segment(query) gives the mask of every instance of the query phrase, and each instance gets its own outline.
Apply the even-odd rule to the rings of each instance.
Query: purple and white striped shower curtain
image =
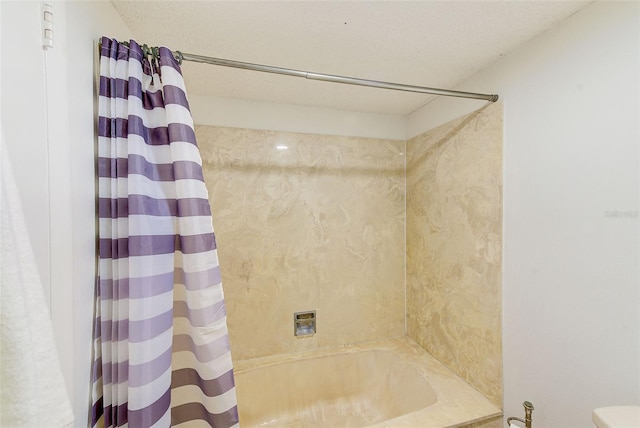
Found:
[[[94,343],[92,426],[166,427],[179,425],[229,427],[239,424],[224,301],[209,202],[181,71],[170,50],[160,47],[158,60],[144,57],[141,47],[134,40],[127,46],[105,37],[101,42],[98,134],[99,252]]]

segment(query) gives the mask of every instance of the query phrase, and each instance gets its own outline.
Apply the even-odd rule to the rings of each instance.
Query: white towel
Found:
[[[1,180],[0,215],[1,219],[0,244],[0,426],[13,428],[68,427],[73,425],[73,415],[60,367],[54,340],[49,311],[31,247],[16,185],[7,151],[3,142],[0,154]]]

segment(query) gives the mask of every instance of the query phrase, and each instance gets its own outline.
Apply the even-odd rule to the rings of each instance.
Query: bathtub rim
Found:
[[[259,368],[283,364],[297,360],[324,357],[347,353],[356,353],[372,350],[382,350],[391,351],[420,374],[430,385],[436,393],[437,402],[431,406],[372,425],[371,427],[414,427],[428,417],[430,426],[448,428],[458,427],[503,416],[503,411],[465,381],[437,360],[414,341],[406,336],[313,349],[284,354],[258,357],[244,360],[234,361],[234,374],[239,374]]]

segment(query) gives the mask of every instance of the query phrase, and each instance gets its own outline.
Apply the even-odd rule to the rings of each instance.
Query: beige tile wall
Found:
[[[409,140],[407,148],[407,334],[440,361],[466,380],[498,406],[502,406],[501,295],[502,243],[502,104],[497,103]]]
[[[405,170],[404,141],[342,137],[202,126],[196,126],[196,134],[203,159],[205,179],[210,195],[224,287],[232,351],[235,360],[402,335],[405,327],[404,288],[405,264]],[[317,310],[317,334],[310,338],[296,338],[293,334],[293,313],[301,310]]]
[[[213,214],[226,298],[231,345],[236,360],[403,335],[405,324],[405,247],[407,260],[407,335],[501,407],[502,401],[501,324],[502,208],[502,105],[497,103],[407,141],[406,247],[405,242],[405,142],[397,141],[201,126],[196,127]],[[309,309],[318,311],[318,334],[309,338],[293,337],[293,312]]]

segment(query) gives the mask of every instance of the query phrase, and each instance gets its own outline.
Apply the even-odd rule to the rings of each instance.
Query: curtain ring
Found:
[[[183,57],[183,55],[181,51],[175,51],[174,56],[174,57],[177,61],[179,65],[182,65]]]

